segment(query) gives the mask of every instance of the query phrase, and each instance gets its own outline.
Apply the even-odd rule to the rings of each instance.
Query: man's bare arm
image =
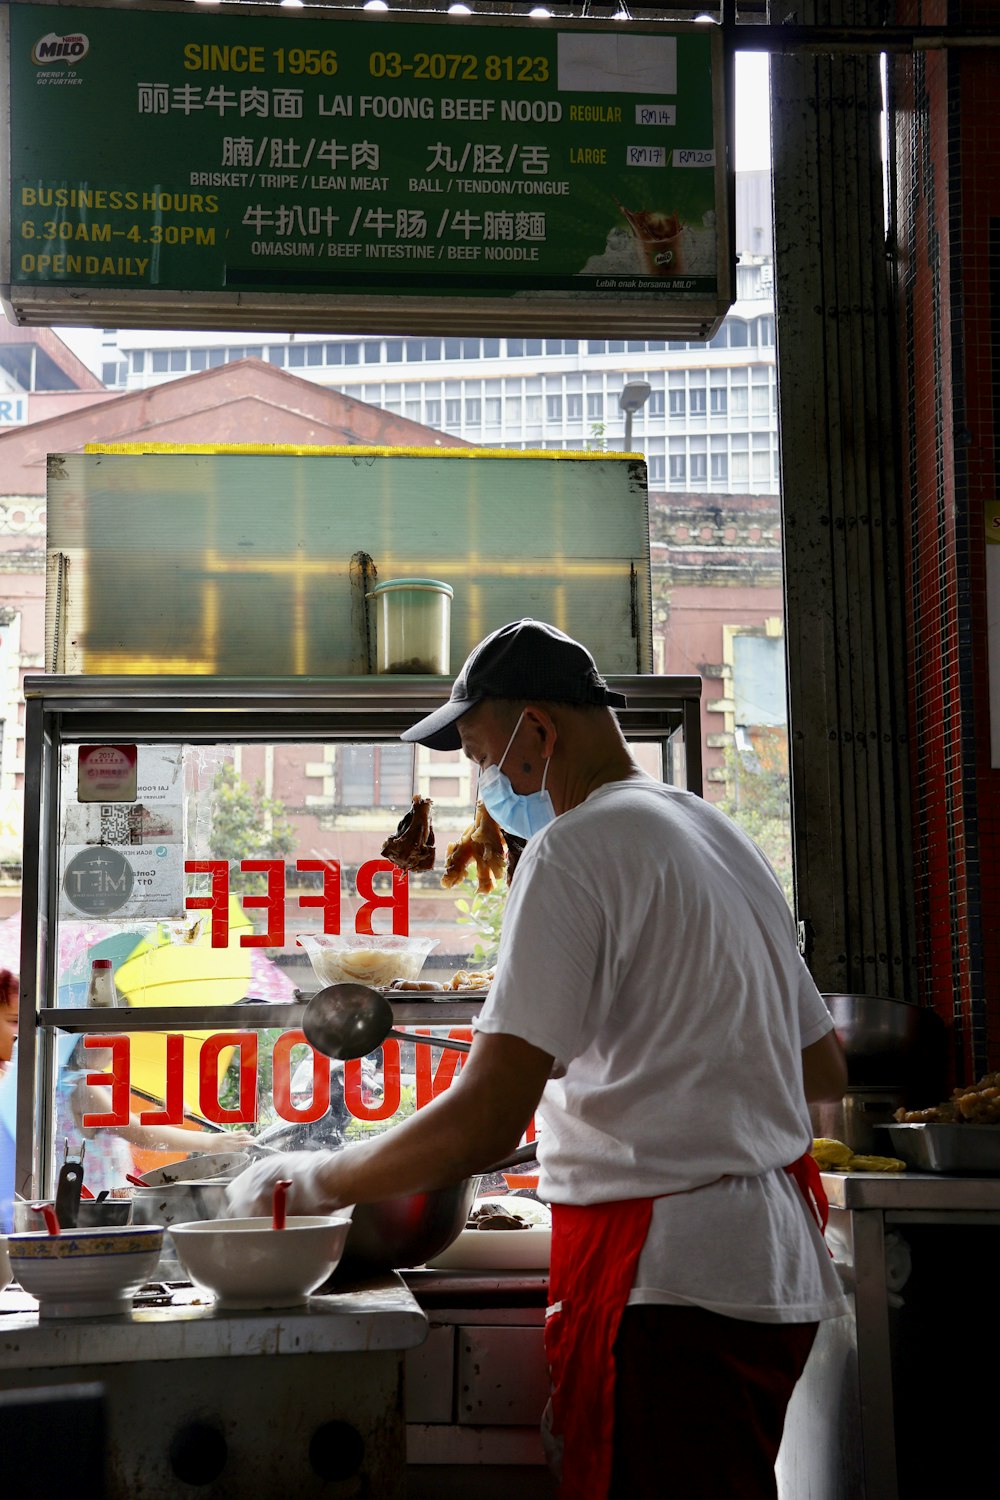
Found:
[[[847,1087],[848,1077],[846,1062],[842,1048],[835,1031],[831,1030],[818,1041],[802,1050],[803,1079],[806,1098],[808,1102],[836,1102],[842,1098]]]

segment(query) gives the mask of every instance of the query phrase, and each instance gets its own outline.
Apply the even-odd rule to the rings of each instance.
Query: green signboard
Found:
[[[10,258],[0,277],[15,321],[41,321],[31,310],[58,305],[58,322],[82,296],[91,322],[109,292],[121,322],[202,321],[233,327],[240,313],[285,308],[285,326],[330,326],[330,307],[354,309],[353,329],[471,330],[573,326],[641,322],[643,329],[714,325],[731,301],[720,36],[712,26],[512,22],[304,13],[15,3],[9,7]]]

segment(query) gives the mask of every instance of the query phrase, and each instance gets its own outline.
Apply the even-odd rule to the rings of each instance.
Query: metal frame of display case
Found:
[[[58,908],[59,754],[64,743],[244,743],[390,741],[449,696],[451,678],[395,677],[271,680],[136,676],[104,677],[31,676],[23,683],[26,707],[21,963],[21,1019],[18,1073],[16,1190],[45,1193],[50,1156],[50,1111],[43,1107],[55,1069],[55,1031],[108,1032],[108,1010],[56,1007],[56,967],[50,962],[49,927]],[[629,706],[616,712],[627,739],[663,744],[665,779],[702,794],[700,677],[616,676],[608,680],[627,696]],[[128,1012],[128,1031],[167,1031],[185,1026],[205,1030],[300,1025],[305,1004],[251,1003],[237,1006],[150,1007]],[[477,1013],[483,997],[393,1003],[395,1024],[434,1025],[467,1021]],[[681,764],[674,752],[678,737],[683,746],[683,779],[672,774]]]

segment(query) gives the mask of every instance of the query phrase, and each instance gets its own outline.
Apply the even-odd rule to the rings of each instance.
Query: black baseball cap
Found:
[[[490,634],[473,649],[455,680],[449,701],[404,732],[400,738],[443,750],[462,748],[456,721],[484,699],[519,699],[614,707],[626,707],[626,695],[609,688],[588,649],[556,628],[529,617],[509,623]]]

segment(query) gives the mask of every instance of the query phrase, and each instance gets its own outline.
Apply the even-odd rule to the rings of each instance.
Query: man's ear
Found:
[[[524,710],[524,718],[533,735],[537,737],[541,759],[546,760],[552,755],[558,736],[558,731],[552,716],[544,706],[535,704],[527,704]]]

